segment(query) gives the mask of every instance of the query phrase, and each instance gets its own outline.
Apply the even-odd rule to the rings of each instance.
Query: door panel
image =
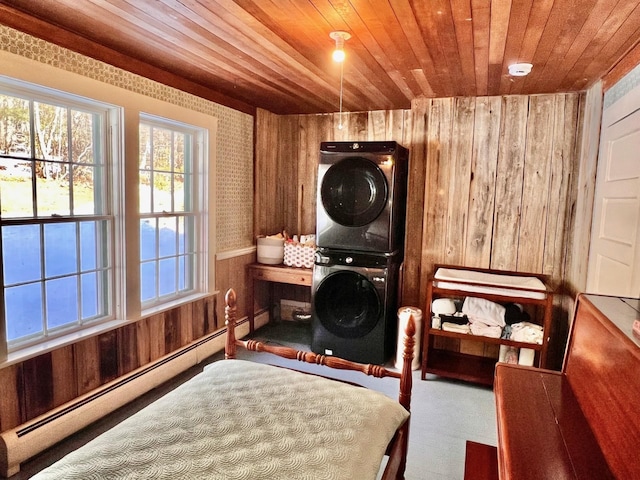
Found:
[[[640,149],[640,109],[630,115],[607,127],[603,128],[594,206],[594,218],[589,259],[587,290],[592,293],[622,296],[640,296],[640,246],[639,237],[640,197],[640,162],[637,157],[637,153]]]

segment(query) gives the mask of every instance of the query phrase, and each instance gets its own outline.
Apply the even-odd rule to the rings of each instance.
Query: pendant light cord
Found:
[[[339,120],[338,129],[342,129],[343,128],[342,121],[342,112],[343,90],[343,68],[344,62],[340,62],[340,85],[339,106]]]

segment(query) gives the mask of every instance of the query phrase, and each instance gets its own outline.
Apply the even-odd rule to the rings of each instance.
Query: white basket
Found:
[[[284,247],[284,264],[291,267],[295,267],[312,268],[314,263],[314,257],[316,249],[315,246],[304,245],[299,243],[285,242]]]

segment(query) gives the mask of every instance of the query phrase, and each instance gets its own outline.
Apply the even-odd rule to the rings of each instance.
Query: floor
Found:
[[[420,380],[420,371],[414,371],[413,380],[412,413],[406,480],[459,480],[463,478],[464,468],[465,442],[469,440],[496,446],[496,423],[494,395],[490,388],[428,376],[426,381]],[[124,407],[22,465],[21,472],[11,480],[26,479],[71,451],[77,448],[198,373],[205,364],[201,364],[185,372],[173,380],[144,395],[131,404]],[[253,338],[274,344],[280,344],[308,350],[310,341],[310,327],[306,322],[272,322],[256,332]],[[352,372],[337,372],[337,378],[355,381],[370,388],[376,388],[395,399],[397,395],[398,381],[394,379],[374,379]],[[262,354],[249,352],[239,352],[239,357],[284,365],[286,361]],[[318,366],[297,363],[294,368],[317,372]],[[222,358],[222,354],[216,354],[208,361],[216,361]]]

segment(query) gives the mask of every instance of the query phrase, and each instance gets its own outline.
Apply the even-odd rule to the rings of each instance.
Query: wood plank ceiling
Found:
[[[279,114],[336,112],[339,108],[340,67],[330,59],[334,44],[328,33],[341,29],[353,35],[345,44],[347,58],[344,64],[344,110],[355,111],[408,108],[415,97],[477,96],[581,91],[606,75],[630,53],[634,53],[640,38],[640,1],[621,0],[193,0],[0,0],[0,23],[145,76],[250,113],[257,107]],[[508,65],[515,62],[533,63],[532,73],[526,77],[509,76]]]

